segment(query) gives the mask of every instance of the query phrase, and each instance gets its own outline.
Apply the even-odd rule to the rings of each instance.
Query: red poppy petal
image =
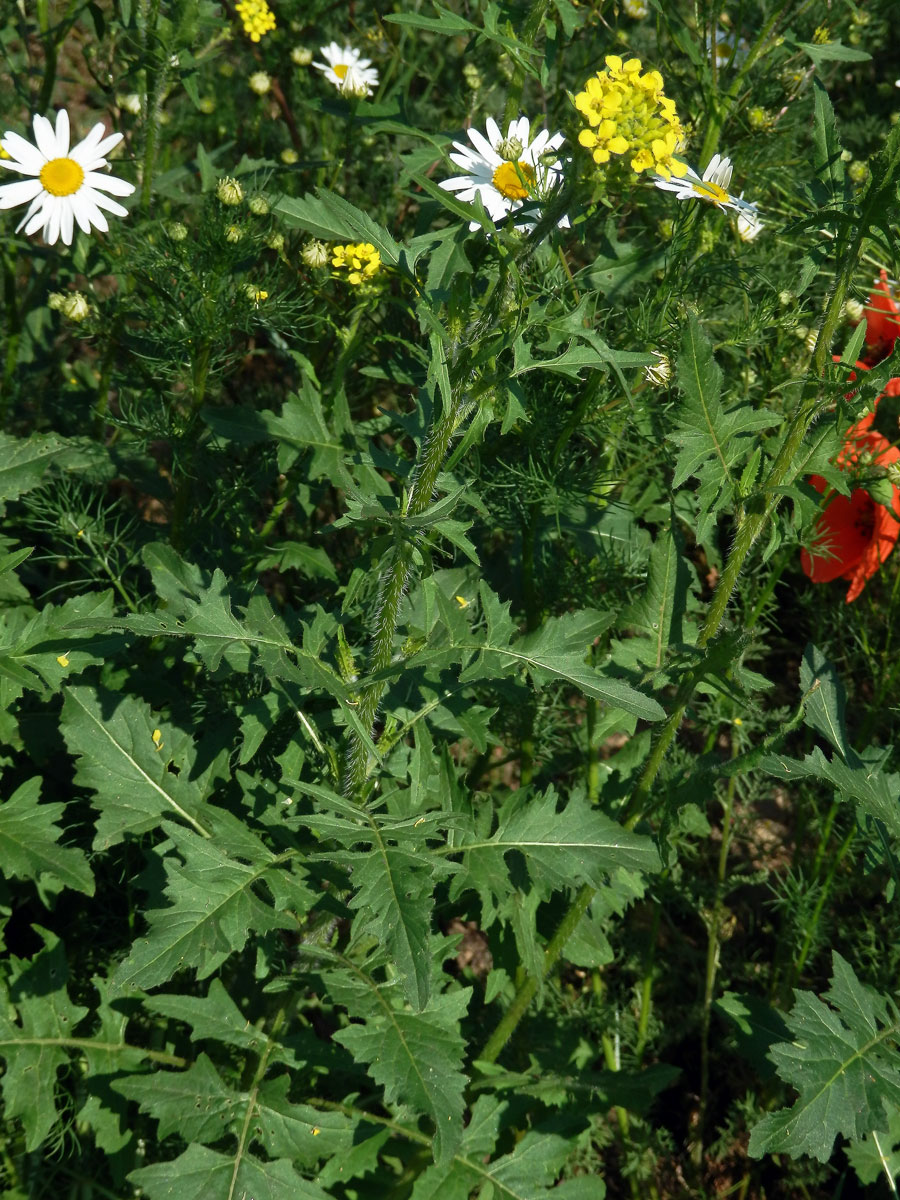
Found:
[[[891,291],[886,271],[882,269],[879,282],[875,286],[868,299],[866,310],[867,327],[865,337],[866,344],[871,347],[877,347],[884,354],[889,353],[900,332],[900,311]]]
[[[804,571],[814,583],[829,582],[853,571],[862,558],[871,541],[875,518],[875,503],[864,489],[857,489],[848,497],[836,494],[829,502],[817,523],[817,540],[813,554],[804,549],[801,553],[801,563]]]
[[[867,581],[876,573],[892,551],[900,533],[900,522],[894,519],[883,505],[875,504],[874,525],[871,539],[855,568],[844,575],[852,582],[846,597],[847,604],[853,602],[861,593]],[[895,507],[899,494],[895,487],[894,492],[894,503]]]

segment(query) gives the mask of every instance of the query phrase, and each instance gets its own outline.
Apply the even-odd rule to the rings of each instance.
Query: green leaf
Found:
[[[166,893],[171,902],[169,907],[149,910],[146,915],[150,927],[147,935],[138,939],[127,959],[113,972],[112,983],[123,991],[130,988],[146,989],[168,981],[177,971],[195,968],[199,979],[209,976],[234,952],[242,948],[251,934],[258,935],[272,929],[297,929],[297,918],[280,914],[258,897],[256,889],[275,857],[259,842],[258,865],[250,865],[231,856],[220,838],[203,838],[168,821],[162,825],[183,859],[183,865],[171,854],[162,861],[167,877]],[[246,844],[238,848],[242,858],[248,855]]]
[[[460,675],[461,683],[481,678],[495,678],[516,669],[526,669],[537,687],[552,679],[561,679],[573,684],[586,695],[599,699],[649,721],[662,720],[666,713],[659,703],[620,680],[605,677],[584,661],[592,639],[585,634],[601,615],[590,610],[549,619],[538,629],[510,643],[508,635],[511,627],[507,616],[500,628],[495,614],[491,624],[491,613],[496,614],[499,601],[483,582],[479,587],[483,606],[489,617],[488,633],[484,641],[470,647],[478,652],[476,659]]]
[[[86,627],[95,622],[105,626],[114,609],[112,592],[89,592],[70,599],[60,606],[46,604],[36,616],[30,618],[23,610],[13,610],[0,615],[0,675],[12,682],[16,696],[26,689],[46,694],[60,689],[64,682],[91,665],[102,663],[106,657],[123,644],[120,634],[92,631]]]
[[[669,646],[684,640],[680,621],[686,610],[690,576],[688,565],[682,555],[683,541],[674,525],[657,536],[651,553],[646,588],[639,598],[621,615],[620,622],[646,630],[651,642],[650,664],[658,670],[664,663]]]
[[[770,754],[761,758],[757,765],[769,774],[778,778],[793,781],[807,777],[824,780],[833,785],[838,791],[854,800],[863,812],[884,824],[893,839],[900,839],[900,774],[884,772],[881,768],[884,752],[875,751],[872,757],[852,755],[850,762],[844,762],[837,758],[828,759],[818,746],[801,761],[778,754]]]
[[[62,803],[39,803],[42,779],[35,776],[20,786],[9,799],[0,804],[0,859],[5,876],[34,880],[40,885],[47,877],[60,887],[69,887],[90,896],[94,895],[94,879],[86,858],[81,850],[58,845],[62,830],[55,823],[63,814],[65,807]]]
[[[95,792],[94,806],[100,810],[93,848],[103,850],[123,840],[127,833],[140,834],[157,827],[164,816],[177,816],[206,837],[210,833],[202,813],[204,796],[199,779],[188,779],[193,747],[188,736],[162,722],[157,726],[147,705],[133,697],[120,697],[88,687],[71,687],[66,690],[61,721],[62,732],[71,753],[79,758],[75,781]],[[157,743],[152,734],[158,727],[162,736]]]
[[[540,1200],[557,1195],[556,1178],[570,1150],[569,1143],[560,1136],[528,1132],[518,1143],[512,1153],[490,1160],[498,1138],[500,1118],[507,1106],[488,1096],[481,1096],[475,1103],[459,1149],[453,1159],[430,1167],[418,1178],[412,1192],[411,1200],[467,1200],[474,1194],[484,1195],[486,1190],[497,1200]],[[602,1181],[595,1179],[591,1195],[598,1200],[604,1195]]]
[[[817,179],[811,189],[814,198],[820,207],[832,207],[843,203],[845,196],[844,163],[841,156],[842,148],[837,133],[834,112],[828,93],[818,77],[813,76],[814,116],[813,141],[815,152],[815,159],[813,165]]]
[[[366,1065],[372,1078],[384,1088],[385,1102],[405,1104],[430,1117],[434,1124],[434,1155],[437,1162],[447,1161],[455,1152],[461,1137],[466,1079],[461,1070],[465,1046],[458,1025],[468,1006],[471,989],[463,989],[432,997],[429,1007],[418,1013],[395,1009],[388,994],[370,979],[353,977],[347,972],[329,972],[326,978],[335,999],[356,1015],[366,1014],[365,1024],[354,1024],[335,1033],[333,1037],[350,1051],[356,1061]]]
[[[69,1061],[64,1043],[75,1036],[75,1028],[89,1010],[71,1003],[67,991],[68,966],[62,944],[56,936],[35,927],[44,938],[45,948],[28,961],[8,955],[8,984],[0,987],[0,1053],[6,1064],[2,1082],[5,1117],[20,1119],[26,1134],[25,1149],[33,1152],[44,1142],[57,1120],[55,1097],[58,1069]]]
[[[749,405],[740,404],[725,410],[721,402],[722,373],[713,357],[711,345],[694,314],[688,312],[677,367],[677,379],[685,398],[676,415],[677,429],[667,436],[679,446],[672,486],[678,488],[693,474],[700,482],[700,509],[701,525],[696,538],[702,542],[706,535],[708,513],[714,513],[730,504],[735,491],[734,467],[757,443],[749,435],[778,422],[773,413],[756,411]]]
[[[853,62],[870,61],[872,56],[865,51],[858,48],[844,45],[840,39],[823,43],[795,42],[785,39],[787,44],[805,53],[817,67],[824,62]],[[819,84],[818,78],[814,76],[814,83]]]
[[[283,197],[273,209],[287,218],[287,223],[299,226],[315,236],[330,241],[360,241],[372,244],[379,251],[383,264],[397,269],[400,262],[401,247],[384,227],[373,221],[369,216],[340,196],[321,187],[314,196],[309,194],[303,197]]]
[[[174,1133],[188,1142],[210,1143],[221,1139],[233,1122],[240,1097],[224,1084],[208,1056],[203,1052],[186,1070],[158,1070],[111,1081],[113,1090],[139,1105],[141,1111],[158,1120],[158,1136],[161,1140]]]
[[[847,762],[854,758],[854,754],[848,742],[844,719],[846,703],[846,693],[835,668],[811,642],[805,648],[801,664],[800,685],[805,697],[804,718],[806,724],[824,735]]]
[[[140,1168],[131,1172],[128,1178],[150,1200],[227,1200],[328,1200],[326,1194],[316,1185],[297,1174],[289,1161],[283,1159],[265,1162],[245,1154],[238,1157],[224,1154],[193,1143],[184,1153],[174,1160]]]
[[[845,1149],[846,1156],[862,1184],[873,1184],[883,1175],[893,1184],[900,1175],[900,1107],[890,1105],[889,1110],[888,1129],[886,1134],[875,1133],[865,1136],[862,1140],[851,1142]],[[892,1194],[896,1194],[895,1188]]]
[[[660,866],[658,852],[650,838],[626,830],[589,804],[583,794],[576,792],[559,811],[556,791],[551,786],[543,796],[521,791],[512,794],[499,811],[497,829],[489,838],[481,838],[467,834],[447,848],[449,853],[463,852],[466,869],[485,885],[492,886],[510,873],[505,856],[514,850],[524,858],[532,881],[550,891],[587,883],[596,888],[605,882],[607,874],[618,868],[647,872],[657,871]]]
[[[205,997],[186,994],[155,994],[143,1000],[143,1006],[151,1012],[188,1024],[193,1030],[193,1041],[209,1039],[265,1056],[267,1060],[293,1066],[297,1065],[294,1055],[268,1036],[265,1032],[250,1023],[231,998],[220,980],[213,978]]]
[[[849,964],[834,950],[832,983],[823,1000],[811,993],[795,991],[795,1006],[786,1018],[793,1040],[776,1044],[769,1053],[780,1077],[800,1093],[793,1107],[766,1116],[751,1132],[749,1152],[752,1157],[784,1152],[796,1158],[806,1153],[826,1163],[838,1135],[857,1139],[872,1133],[887,1133],[888,1117],[885,1105],[900,1105],[900,1014],[892,1000],[861,984]]]
[[[349,478],[344,463],[344,448],[324,416],[320,394],[306,379],[299,392],[290,394],[284,402],[280,415],[267,410],[258,415],[270,437],[276,438],[280,444],[278,459],[279,469],[285,471],[295,464],[301,453],[311,451],[308,467],[309,477],[322,478],[334,483],[345,485]]]
[[[0,502],[14,499],[40,485],[47,467],[56,459],[65,453],[67,448],[65,441],[53,434],[32,434],[28,439],[22,439],[0,432]]]

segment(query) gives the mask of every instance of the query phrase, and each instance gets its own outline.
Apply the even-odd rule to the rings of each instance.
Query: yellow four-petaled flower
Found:
[[[379,271],[381,264],[380,252],[370,243],[350,243],[332,246],[332,266],[338,270],[349,270],[348,279],[350,283],[357,286],[370,279]]]
[[[592,152],[596,164],[605,164],[615,155],[630,155],[630,166],[637,174],[650,168],[668,180],[672,175],[683,176],[688,167],[673,155],[683,146],[684,134],[673,101],[664,96],[662,75],[654,69],[643,73],[641,61],[635,57],[624,61],[616,54],[605,57],[606,67],[588,80],[583,91],[575,96],[575,105],[589,126],[580,133],[579,142]]]

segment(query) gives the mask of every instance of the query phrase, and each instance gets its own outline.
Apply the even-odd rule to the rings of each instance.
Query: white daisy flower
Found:
[[[660,189],[674,192],[679,200],[698,198],[706,201],[721,209],[731,208],[736,211],[755,210],[755,206],[732,194],[728,190],[731,180],[733,168],[730,158],[716,154],[710,161],[701,178],[692,168],[688,167],[684,177],[667,180],[657,175],[651,177],[653,183]]]
[[[125,197],[134,193],[134,185],[116,177],[98,173],[107,163],[105,155],[123,140],[120,132],[104,137],[105,125],[97,123],[85,138],[70,150],[70,126],[66,109],[56,113],[56,129],[47,118],[36,114],[32,120],[36,146],[16,133],[7,131],[0,142],[8,158],[0,158],[0,166],[31,178],[0,186],[0,209],[10,209],[27,203],[29,207],[17,228],[30,235],[42,229],[46,244],[54,245],[59,237],[68,246],[72,242],[75,222],[87,234],[94,227],[106,233],[109,226],[103,211],[125,217],[128,210],[103,192]]]
[[[347,92],[349,84],[352,95],[369,95],[379,83],[378,70],[370,66],[371,60],[362,58],[360,52],[348,45],[342,47],[333,41],[328,46],[320,48],[320,53],[326,61],[323,63],[314,61],[312,65],[323,72],[325,76],[342,93]]]
[[[468,173],[439,182],[439,187],[456,193],[460,201],[472,204],[479,195],[486,211],[495,224],[511,214],[521,214],[514,222],[516,228],[526,232],[533,231],[539,217],[535,202],[544,201],[563,181],[562,163],[554,155],[565,139],[562,133],[551,134],[544,128],[530,141],[530,120],[523,116],[511,122],[505,138],[493,118],[487,118],[484,134],[473,128],[466,131],[472,147],[455,141],[449,159]],[[564,215],[557,224],[561,228],[569,228],[569,219]],[[482,226],[474,220],[468,227],[474,231]]]

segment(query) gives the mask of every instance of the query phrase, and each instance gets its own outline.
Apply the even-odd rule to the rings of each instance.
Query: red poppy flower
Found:
[[[856,488],[849,497],[838,494],[832,496],[818,521],[816,551],[811,555],[805,548],[800,555],[803,571],[816,583],[828,582],[840,577],[850,582],[845,602],[850,603],[860,595],[865,585],[887,558],[900,536],[900,523],[888,508],[874,500],[864,488]],[[870,429],[874,412],[849,429],[844,447],[836,461],[841,469],[853,470],[863,456],[875,464],[887,466],[900,461],[900,450],[893,446],[880,434]],[[828,483],[820,476],[810,476],[810,482],[817,491],[824,494]],[[892,493],[891,507],[900,512],[900,490],[891,483]]]
[[[900,333],[900,311],[895,294],[888,280],[887,272],[882,268],[880,277],[868,299],[865,312],[867,323],[865,338],[867,346],[879,360],[890,354]]]

